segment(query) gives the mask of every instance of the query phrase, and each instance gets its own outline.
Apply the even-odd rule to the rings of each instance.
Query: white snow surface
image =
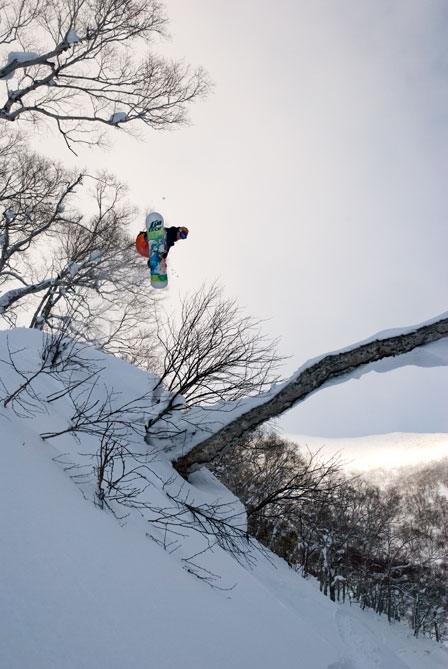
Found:
[[[72,28],[68,31],[67,35],[66,40],[68,44],[74,44],[80,42],[81,40],[76,31]]]
[[[291,669],[445,669],[448,664],[448,650],[427,639],[414,639],[410,630],[399,624],[389,625],[386,620],[352,605],[335,604],[320,594],[314,582],[302,579],[277,557],[251,548],[250,563],[240,563],[214,542],[209,550],[207,538],[188,528],[180,534],[166,534],[151,521],[151,511],[133,512],[123,521],[93,504],[94,482],[84,476],[81,486],[76,476],[98,447],[90,435],[79,435],[79,442],[67,434],[44,442],[39,434],[67,427],[72,411],[67,395],[53,402],[38,402],[63,390],[64,384],[49,376],[37,376],[26,405],[11,402],[4,408],[4,399],[24,383],[20,372],[30,373],[38,367],[43,335],[36,331],[21,329],[0,333],[0,426],[1,432],[0,539],[0,667],[7,669],[148,669]],[[234,514],[236,525],[245,526],[241,504],[205,468],[193,475],[187,484],[175,473],[165,453],[150,453],[151,483],[141,497],[160,509],[174,506],[168,493],[198,504],[218,501]],[[87,348],[81,355],[103,371],[93,391],[100,400],[112,386],[119,395],[113,399],[122,404],[151,391],[158,379],[122,361]],[[128,435],[134,449],[148,450],[142,439],[142,428],[151,411],[141,403],[134,415],[135,431]],[[209,576],[215,588],[193,574],[195,570]],[[16,367],[11,367],[10,352]]]
[[[7,62],[4,67],[15,61],[19,63],[23,63],[39,58],[39,54],[32,52],[9,52]],[[6,81],[12,79],[15,75],[15,69],[6,75],[0,77],[0,80]]]
[[[7,63],[9,64],[15,60],[19,63],[23,63],[39,58],[39,54],[35,52],[10,52],[8,55],[8,59]]]

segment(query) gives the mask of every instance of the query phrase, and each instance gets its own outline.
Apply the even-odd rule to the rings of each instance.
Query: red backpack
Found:
[[[135,243],[137,252],[141,255],[145,257],[149,258],[149,247],[148,242],[146,238],[146,231],[144,231],[139,233],[136,239]]]

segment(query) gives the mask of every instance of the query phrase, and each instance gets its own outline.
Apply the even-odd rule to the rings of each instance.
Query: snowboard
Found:
[[[165,288],[168,282],[166,258],[162,258],[160,254],[166,251],[166,242],[163,216],[159,213],[153,212],[146,217],[146,223],[147,237],[149,248],[149,266],[151,274],[151,285],[155,288]]]

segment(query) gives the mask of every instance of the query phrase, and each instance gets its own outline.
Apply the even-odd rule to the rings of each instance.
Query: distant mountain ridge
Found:
[[[430,462],[448,457],[448,433],[396,433],[382,434],[359,437],[333,438],[289,434],[284,436],[302,447],[307,448],[314,452],[320,449],[323,458],[329,458],[337,453],[349,469],[370,470],[380,468],[394,468]]]

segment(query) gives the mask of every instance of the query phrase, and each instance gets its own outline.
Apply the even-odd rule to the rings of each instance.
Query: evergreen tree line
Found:
[[[379,484],[363,475],[349,475],[337,457],[325,462],[319,454],[312,454],[270,432],[256,432],[239,443],[230,456],[225,454],[215,465],[214,472],[245,503],[248,519],[248,532],[281,557],[305,577],[312,576],[319,580],[320,590],[334,601],[349,601],[387,616],[389,621],[403,621],[411,627],[415,636],[424,634],[440,642],[448,637],[448,459],[414,470],[401,469],[388,482]]]

